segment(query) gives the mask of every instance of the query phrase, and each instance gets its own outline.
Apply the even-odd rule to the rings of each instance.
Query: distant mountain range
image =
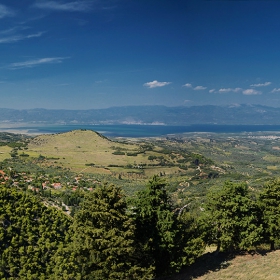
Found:
[[[137,106],[115,107],[104,109],[78,110],[62,110],[40,109],[31,109],[21,110],[0,108],[0,122],[23,123],[69,124],[137,124],[146,125],[150,124],[169,125],[211,124],[230,125],[280,125],[280,108],[269,107],[258,105],[245,105],[223,106],[206,105],[208,106],[177,107],[155,106]]]

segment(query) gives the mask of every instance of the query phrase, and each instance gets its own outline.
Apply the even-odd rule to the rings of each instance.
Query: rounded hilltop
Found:
[[[47,145],[58,145],[55,147],[59,147],[63,148],[64,147],[73,148],[77,147],[74,145],[77,144],[89,147],[94,143],[103,144],[103,145],[108,142],[112,142],[109,139],[97,132],[92,130],[87,130],[82,129],[78,130],[74,130],[67,132],[60,133],[54,134],[43,134],[35,137],[30,141],[29,145],[30,149],[33,145],[36,146],[44,144]]]
[[[155,174],[163,174],[167,175],[176,174],[183,174],[188,175],[191,179],[194,174],[204,178],[209,172],[209,167],[213,175],[217,173],[209,164],[213,164],[202,156],[195,153],[178,150],[174,151],[162,146],[160,142],[156,143],[152,141],[140,139],[136,142],[128,140],[124,141],[117,141],[111,140],[92,130],[74,130],[65,133],[41,135],[37,136],[30,140],[28,147],[25,153],[29,160],[35,160],[40,159],[41,166],[63,168],[65,168],[78,173],[83,172],[95,174],[110,174],[114,176],[128,177],[132,174],[138,178],[145,179]],[[208,173],[203,172],[206,167]]]
[[[135,144],[128,144],[115,142],[92,130],[75,130],[57,134],[46,134],[37,136],[30,140],[28,147],[28,154],[33,157],[40,156],[40,155],[48,159],[56,159],[55,164],[74,170],[81,170],[90,163],[94,163],[95,168],[100,167],[106,167],[109,165],[121,165],[125,166],[134,162],[136,158],[128,157],[124,152],[116,155],[116,151],[124,150],[127,152],[134,152],[139,150],[139,145]],[[54,163],[52,162],[49,160],[50,165]]]

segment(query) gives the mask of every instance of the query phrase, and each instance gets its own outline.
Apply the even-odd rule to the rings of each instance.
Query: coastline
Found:
[[[43,134],[49,134],[47,133],[35,132],[35,131],[33,132],[28,129],[14,128],[0,128],[0,133],[4,132],[18,134],[22,134],[30,136],[35,136]]]
[[[35,136],[45,134],[53,134],[62,133],[70,131],[82,129],[85,130],[93,130],[107,137],[112,137],[116,138],[120,137],[129,138],[164,137],[174,137],[179,135],[202,134],[208,133],[209,134],[245,134],[249,135],[256,134],[260,134],[264,135],[270,133],[276,135],[280,135],[280,125],[208,125],[204,124],[198,125],[181,126],[143,125],[83,125],[85,124],[77,125],[49,124],[7,123],[0,123],[0,132],[4,132],[18,134],[23,134],[31,136]]]

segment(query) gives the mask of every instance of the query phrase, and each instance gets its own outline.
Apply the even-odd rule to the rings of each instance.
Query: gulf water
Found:
[[[280,125],[210,125],[205,125],[174,126],[156,125],[55,125],[43,126],[21,127],[20,129],[28,130],[29,133],[44,134],[48,134],[61,133],[79,129],[92,130],[96,131],[106,136],[111,137],[155,137],[164,136],[172,134],[192,133],[197,132],[225,133],[259,132],[266,132],[270,131],[275,132],[280,132]]]

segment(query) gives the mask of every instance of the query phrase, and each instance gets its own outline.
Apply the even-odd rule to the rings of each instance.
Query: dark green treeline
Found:
[[[192,214],[186,206],[182,212],[173,205],[165,187],[165,183],[159,176],[154,176],[149,182],[144,190],[128,202],[120,187],[104,184],[85,194],[79,209],[73,218],[53,207],[44,205],[38,197],[15,188],[3,185],[0,189],[0,279],[128,279],[153,279],[159,276],[178,272],[182,267],[192,264],[204,251],[206,245],[216,245],[218,251],[235,251],[252,249],[263,244],[269,244],[274,250],[280,241],[280,205],[280,182],[277,178],[269,182],[257,196],[250,192],[248,186],[243,183],[226,182],[219,191],[209,192],[206,203],[200,206],[199,215]]]

